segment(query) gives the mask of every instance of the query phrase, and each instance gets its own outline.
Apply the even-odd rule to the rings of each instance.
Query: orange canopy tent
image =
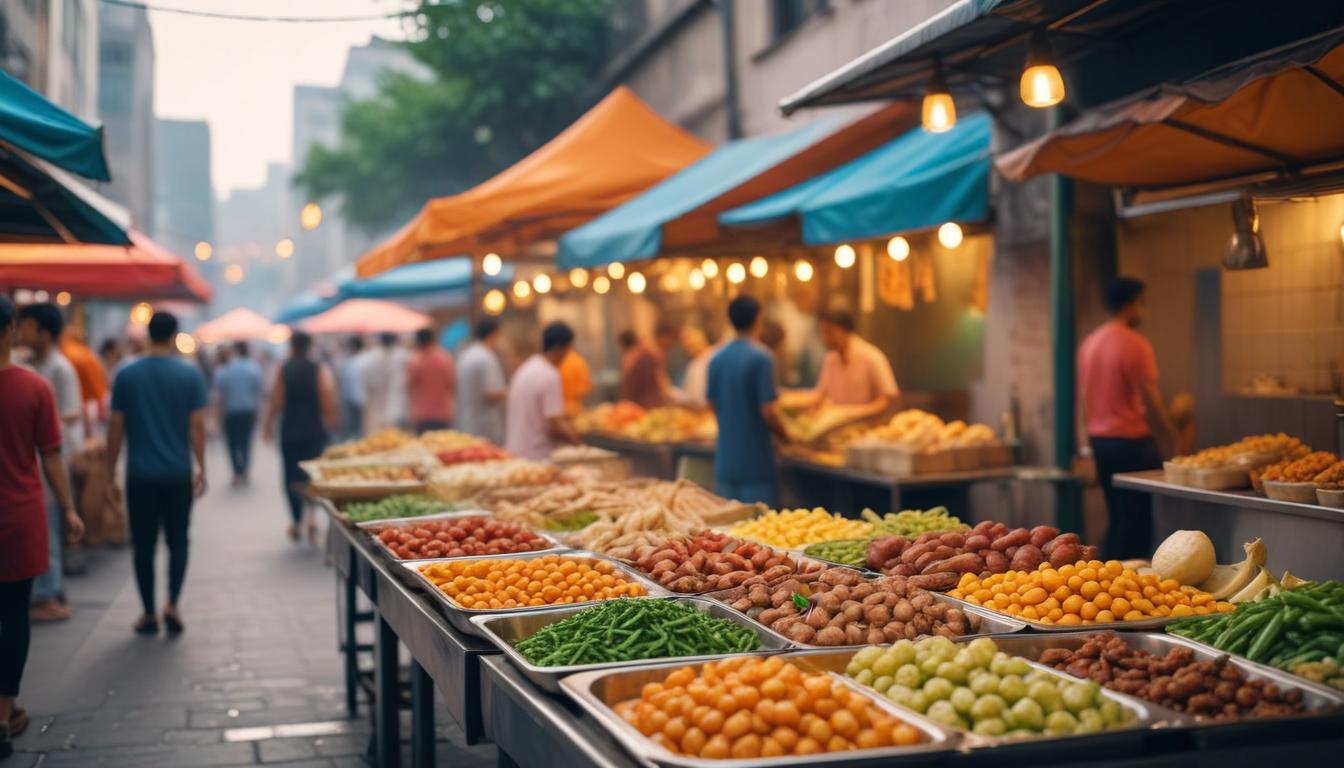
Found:
[[[998,171],[1014,182],[1051,172],[1091,182],[1136,189],[1153,189],[1248,178],[1259,174],[1296,176],[1325,164],[1344,160],[1344,46],[1336,34],[1307,43],[1178,85],[1167,85],[1138,99],[1092,111],[1064,127],[996,158]]]
[[[128,233],[132,244],[128,246],[84,244],[42,243],[0,243],[0,285],[55,291],[67,291],[76,296],[94,298],[173,299],[204,302],[211,298],[212,289],[193,266],[141,233],[132,230]]]
[[[308,319],[302,323],[303,329],[311,333],[380,333],[385,332],[400,333],[410,332],[431,326],[431,319],[426,315],[390,302],[370,299],[352,299],[341,303],[322,313]]]
[[[573,124],[535,152],[482,184],[456,195],[430,200],[413,220],[387,240],[371,249],[358,261],[357,274],[364,278],[400,265],[485,249],[514,250],[527,241],[550,239],[626,201],[708,153],[713,147],[663,119],[623,85],[612,92]]]
[[[271,322],[257,313],[245,308],[237,308],[196,328],[193,335],[201,341],[207,343],[263,339],[268,337],[273,327]]]

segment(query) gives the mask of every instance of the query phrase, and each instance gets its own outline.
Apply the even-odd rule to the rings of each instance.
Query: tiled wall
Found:
[[[1339,228],[1344,224],[1344,194],[1310,200],[1260,203],[1261,232],[1269,255],[1269,269],[1222,272],[1222,391],[1230,393],[1242,392],[1254,376],[1261,373],[1281,377],[1289,387],[1308,395],[1334,392],[1344,368],[1344,249]],[[1147,334],[1153,339],[1166,394],[1194,389],[1196,346],[1204,342],[1193,333],[1195,271],[1218,267],[1233,232],[1229,205],[1216,205],[1123,221],[1118,225],[1119,271],[1144,278],[1149,284]]]

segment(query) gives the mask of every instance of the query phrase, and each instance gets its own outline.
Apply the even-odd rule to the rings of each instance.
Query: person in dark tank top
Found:
[[[304,492],[309,480],[299,463],[321,456],[328,440],[328,428],[338,420],[335,386],[330,371],[311,359],[312,337],[305,332],[295,331],[290,338],[291,354],[276,373],[263,423],[263,438],[268,442],[274,442],[277,418],[279,422],[279,445],[282,456],[285,488],[291,516],[288,534],[292,540],[299,540],[301,527],[305,524],[306,503]],[[306,525],[310,540],[316,540],[316,522],[309,516]]]

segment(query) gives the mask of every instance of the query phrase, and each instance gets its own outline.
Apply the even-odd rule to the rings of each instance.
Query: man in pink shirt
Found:
[[[861,421],[886,414],[896,402],[900,393],[890,362],[882,351],[856,334],[854,316],[846,310],[830,310],[820,316],[819,329],[823,344],[828,350],[823,359],[817,386],[811,391],[789,397],[789,405],[811,407],[836,406],[845,409],[846,417],[836,422],[836,426]]]
[[[574,337],[572,329],[565,322],[553,322],[544,328],[542,336],[542,351],[528,358],[515,372],[509,386],[506,417],[506,450],[522,459],[545,460],[560,444],[577,444],[579,440],[566,415],[562,384],[558,366],[572,348]]]
[[[406,363],[406,376],[410,418],[416,432],[449,428],[454,417],[454,400],[456,388],[456,376],[454,362],[450,354],[437,345],[434,332],[428,327],[416,332],[416,349]]]
[[[1151,502],[1149,495],[1113,487],[1114,474],[1160,468],[1162,459],[1153,435],[1155,427],[1164,445],[1170,445],[1174,434],[1157,386],[1158,374],[1152,344],[1134,329],[1140,325],[1144,308],[1144,284],[1136,279],[1120,277],[1107,287],[1104,299],[1111,318],[1085,339],[1078,353],[1078,378],[1086,428],[1099,482],[1106,498],[1110,522],[1104,543],[1106,557],[1123,559],[1149,556],[1153,552]]]

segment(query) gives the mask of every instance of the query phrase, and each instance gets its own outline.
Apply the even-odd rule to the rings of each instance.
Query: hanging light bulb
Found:
[[[241,283],[245,275],[245,271],[242,265],[238,264],[229,264],[225,269],[224,276],[227,283],[234,285]]]
[[[647,286],[647,280],[642,273],[637,271],[630,274],[626,282],[629,289],[633,294],[642,294]]]
[[[60,291],[56,294],[55,301],[60,306],[68,306],[72,301],[72,295],[67,291]]]
[[[1231,204],[1234,223],[1234,233],[1223,260],[1224,268],[1231,270],[1238,270],[1268,268],[1269,264],[1265,245],[1259,230],[1259,221],[1258,212],[1253,199],[1244,196]]]
[[[1025,67],[1020,80],[1020,95],[1023,102],[1028,106],[1035,108],[1046,108],[1060,103],[1065,98],[1065,89],[1061,74],[1056,64],[1048,39],[1044,33],[1038,32],[1032,35]]]
[[[506,305],[506,297],[502,290],[496,289],[491,289],[483,296],[482,305],[485,312],[492,315],[498,315],[503,311]]]
[[[512,290],[515,297],[521,300],[528,298],[532,293],[530,284],[522,280],[520,280],[514,283]]]
[[[706,285],[706,279],[704,273],[698,268],[692,269],[688,277],[688,285],[694,290],[700,290]]]
[[[482,258],[481,267],[483,273],[489,276],[496,276],[502,271],[502,259],[497,253],[488,253]]]
[[[835,263],[842,269],[848,269],[854,265],[856,261],[856,253],[854,248],[848,244],[842,244],[835,249],[834,256]]]
[[[669,293],[674,293],[680,290],[681,286],[681,280],[679,275],[675,272],[669,272],[663,275],[659,282],[659,286],[662,291]]]
[[[584,269],[580,268],[573,268],[568,274],[568,278],[570,282],[574,287],[582,289],[588,284],[589,280],[588,272]]]
[[[533,290],[539,295],[548,293],[552,287],[552,281],[549,275],[542,273],[537,275],[533,278],[532,285]]]
[[[718,264],[714,259],[705,258],[700,267],[704,277],[711,279],[717,277],[719,270]]]
[[[807,259],[798,259],[794,265],[794,276],[801,282],[807,282],[811,280],[815,271],[813,266]]]
[[[898,262],[906,260],[910,254],[910,246],[908,241],[902,236],[898,235],[893,237],[888,241],[886,249],[889,257]]]
[[[735,284],[740,284],[745,280],[747,271],[745,267],[740,262],[734,262],[727,267],[725,274],[729,282]]]
[[[605,275],[599,275],[593,279],[593,289],[597,294],[602,295],[608,293],[611,287],[611,280]]]
[[[941,64],[936,64],[924,95],[922,105],[922,125],[925,131],[932,133],[941,133],[950,130],[956,124],[956,111],[953,99],[943,74]]]
[[[963,232],[960,226],[954,222],[947,222],[940,226],[937,232],[937,236],[940,243],[947,249],[955,249],[963,242]]]
[[[132,324],[142,326],[148,325],[154,311],[152,306],[145,302],[140,302],[132,307],[129,317]]]
[[[609,277],[613,280],[620,280],[625,274],[625,269],[624,265],[618,262],[614,262],[608,266],[607,272]]]
[[[203,262],[209,260],[213,253],[213,249],[210,243],[205,241],[198,241],[194,247],[194,254],[196,259]]]
[[[187,355],[191,355],[195,353],[197,349],[197,342],[191,335],[185,332],[178,332],[175,337],[175,345],[180,354]]]
[[[749,270],[751,275],[757,278],[763,278],[768,274],[769,266],[768,262],[763,256],[757,256],[752,258],[749,264]]]

